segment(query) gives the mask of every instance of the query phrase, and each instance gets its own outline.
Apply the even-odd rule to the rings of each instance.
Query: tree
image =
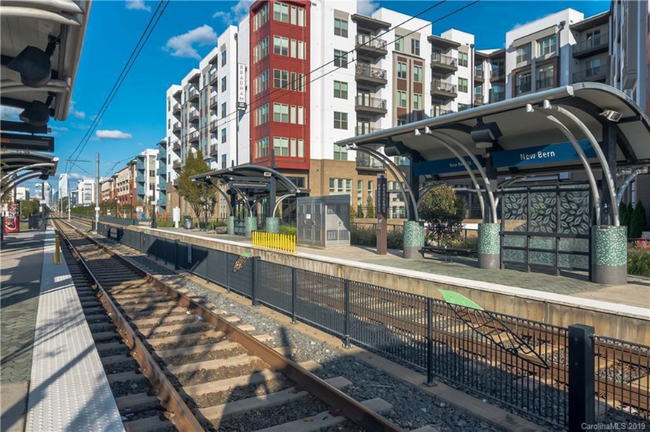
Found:
[[[36,214],[39,210],[40,205],[38,201],[32,200],[20,200],[19,205],[20,203],[20,217],[23,219],[27,219],[29,215]]]
[[[358,203],[357,208],[356,216],[357,214],[359,218],[364,218],[364,215],[362,205],[361,203]]]
[[[454,189],[446,185],[442,185],[434,188],[423,197],[418,215],[425,221],[429,237],[436,241],[438,245],[448,242],[460,233],[465,213],[465,206],[463,200],[456,196]]]
[[[631,214],[631,210],[627,203],[623,202],[622,202],[619,207],[620,225],[623,226],[627,226],[629,232],[629,226]]]
[[[356,215],[356,210],[354,206],[352,205],[350,205],[350,222],[354,222]]]
[[[374,206],[372,201],[371,200],[368,204],[367,213],[367,218],[375,218],[375,211]]]
[[[193,151],[189,151],[186,160],[185,165],[182,170],[178,179],[178,189],[179,195],[183,197],[193,210],[199,220],[204,206],[208,199],[213,194],[210,187],[202,183],[196,183],[192,181],[190,177],[196,175],[208,172],[209,168],[206,162],[200,158],[195,156]]]
[[[641,200],[636,205],[632,214],[629,226],[628,237],[634,239],[640,238],[646,226],[646,213]]]

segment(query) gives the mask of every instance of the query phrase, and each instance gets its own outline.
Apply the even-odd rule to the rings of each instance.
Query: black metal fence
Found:
[[[570,333],[583,334],[585,326],[560,327],[498,313],[454,306],[440,300],[263,261],[258,257],[247,257],[167,239],[141,232],[100,224],[99,230],[103,235],[167,262],[251,299],[254,305],[263,304],[341,337],[346,345],[353,343],[375,350],[425,372],[430,383],[437,376],[455,385],[499,402],[557,428],[567,429],[572,422],[615,421],[620,413],[636,421],[649,421],[648,387],[650,376],[648,347],[595,335],[571,338]]]

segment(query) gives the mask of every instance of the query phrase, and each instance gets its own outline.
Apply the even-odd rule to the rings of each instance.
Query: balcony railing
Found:
[[[356,69],[356,77],[362,77],[379,80],[386,80],[387,75],[386,70],[369,65],[365,64],[357,64]]]
[[[365,94],[359,94],[356,98],[356,105],[371,108],[383,110],[387,110],[387,104],[386,100],[378,98]]]
[[[362,125],[357,125],[355,129],[356,136],[357,135],[363,135],[375,132],[380,130],[380,128],[372,127],[374,126]]]
[[[604,48],[608,45],[609,37],[607,33],[597,35],[593,36],[583,41],[579,42],[573,46],[573,54],[579,54],[593,49]]]
[[[438,106],[435,106],[431,108],[430,112],[430,116],[433,117],[437,117],[455,112],[455,111],[448,109],[443,108]]]
[[[210,108],[214,108],[218,106],[218,97],[217,95],[213,95],[215,96],[210,97]]]
[[[439,53],[433,53],[431,62],[436,63],[446,65],[446,66],[457,67],[457,59],[454,58],[450,56],[441,54]]]
[[[179,113],[181,109],[180,104],[178,103],[174,103],[172,107],[172,110],[174,114]]]
[[[520,84],[515,86],[515,94],[517,95],[529,92],[531,91],[531,82],[527,82],[527,83]]]
[[[387,42],[384,40],[368,35],[360,34],[356,36],[356,41],[357,47],[362,46],[365,48],[372,50],[386,50]]]
[[[172,125],[172,130],[175,131],[180,131],[181,127],[181,126],[180,122],[174,122]]]
[[[217,69],[216,67],[212,67],[209,71],[209,80],[210,84],[214,84],[218,79]]]
[[[189,112],[189,117],[190,121],[193,121],[198,120],[199,116],[199,111],[196,109],[192,108]]]
[[[190,142],[194,142],[199,140],[199,132],[191,132],[188,137]]]
[[[175,152],[179,153],[181,150],[181,145],[179,141],[176,141],[173,143],[172,150]]]
[[[605,66],[601,65],[573,73],[573,82],[595,81],[603,79],[607,77],[607,72]]]
[[[199,97],[199,91],[195,88],[193,87],[189,89],[188,94],[188,100],[192,100]]]
[[[382,171],[384,170],[384,165],[373,157],[365,153],[357,152],[356,165],[357,169],[371,170]]]
[[[478,80],[484,80],[485,75],[484,73],[485,71],[481,68],[476,68],[474,69],[475,75],[475,79]]]
[[[483,94],[481,93],[476,93],[475,91],[474,96],[474,104],[477,105],[482,105],[484,100]]]
[[[432,88],[432,91],[440,91],[450,93],[457,93],[457,86],[447,82],[438,80],[433,80],[431,84]]]
[[[496,69],[492,69],[490,73],[490,79],[493,80],[501,80],[505,79],[505,69],[503,68],[498,68]]]
[[[554,87],[555,80],[554,77],[544,77],[546,78],[537,79],[536,82],[536,89],[539,90]]]
[[[179,160],[175,160],[173,163],[173,169],[176,170],[180,170],[181,168],[181,162]]]
[[[501,101],[505,100],[505,91],[500,91],[496,92],[491,92],[490,102],[492,102],[492,103]]]
[[[209,155],[213,157],[216,157],[218,154],[218,146],[216,145],[211,145],[209,151]]]
[[[212,120],[210,123],[210,132],[218,130],[218,120]]]

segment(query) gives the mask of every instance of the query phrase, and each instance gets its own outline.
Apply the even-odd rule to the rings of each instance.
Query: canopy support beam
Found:
[[[275,204],[273,208],[272,215],[272,217],[276,217],[275,216],[277,209],[282,202],[283,201],[287,198],[291,197],[295,197],[297,195],[294,193],[290,193],[292,194],[287,194],[280,197]]]

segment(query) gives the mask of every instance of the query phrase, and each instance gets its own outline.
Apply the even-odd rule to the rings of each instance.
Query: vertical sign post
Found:
[[[387,255],[387,226],[388,204],[388,199],[387,180],[385,175],[379,175],[377,181],[376,197],[377,227],[376,239],[377,247],[377,254],[382,255]]]
[[[246,64],[242,63],[238,63],[238,73],[237,96],[237,106],[238,110],[245,110],[247,106],[246,99],[246,87],[247,89],[246,74],[247,70],[246,68]]]

